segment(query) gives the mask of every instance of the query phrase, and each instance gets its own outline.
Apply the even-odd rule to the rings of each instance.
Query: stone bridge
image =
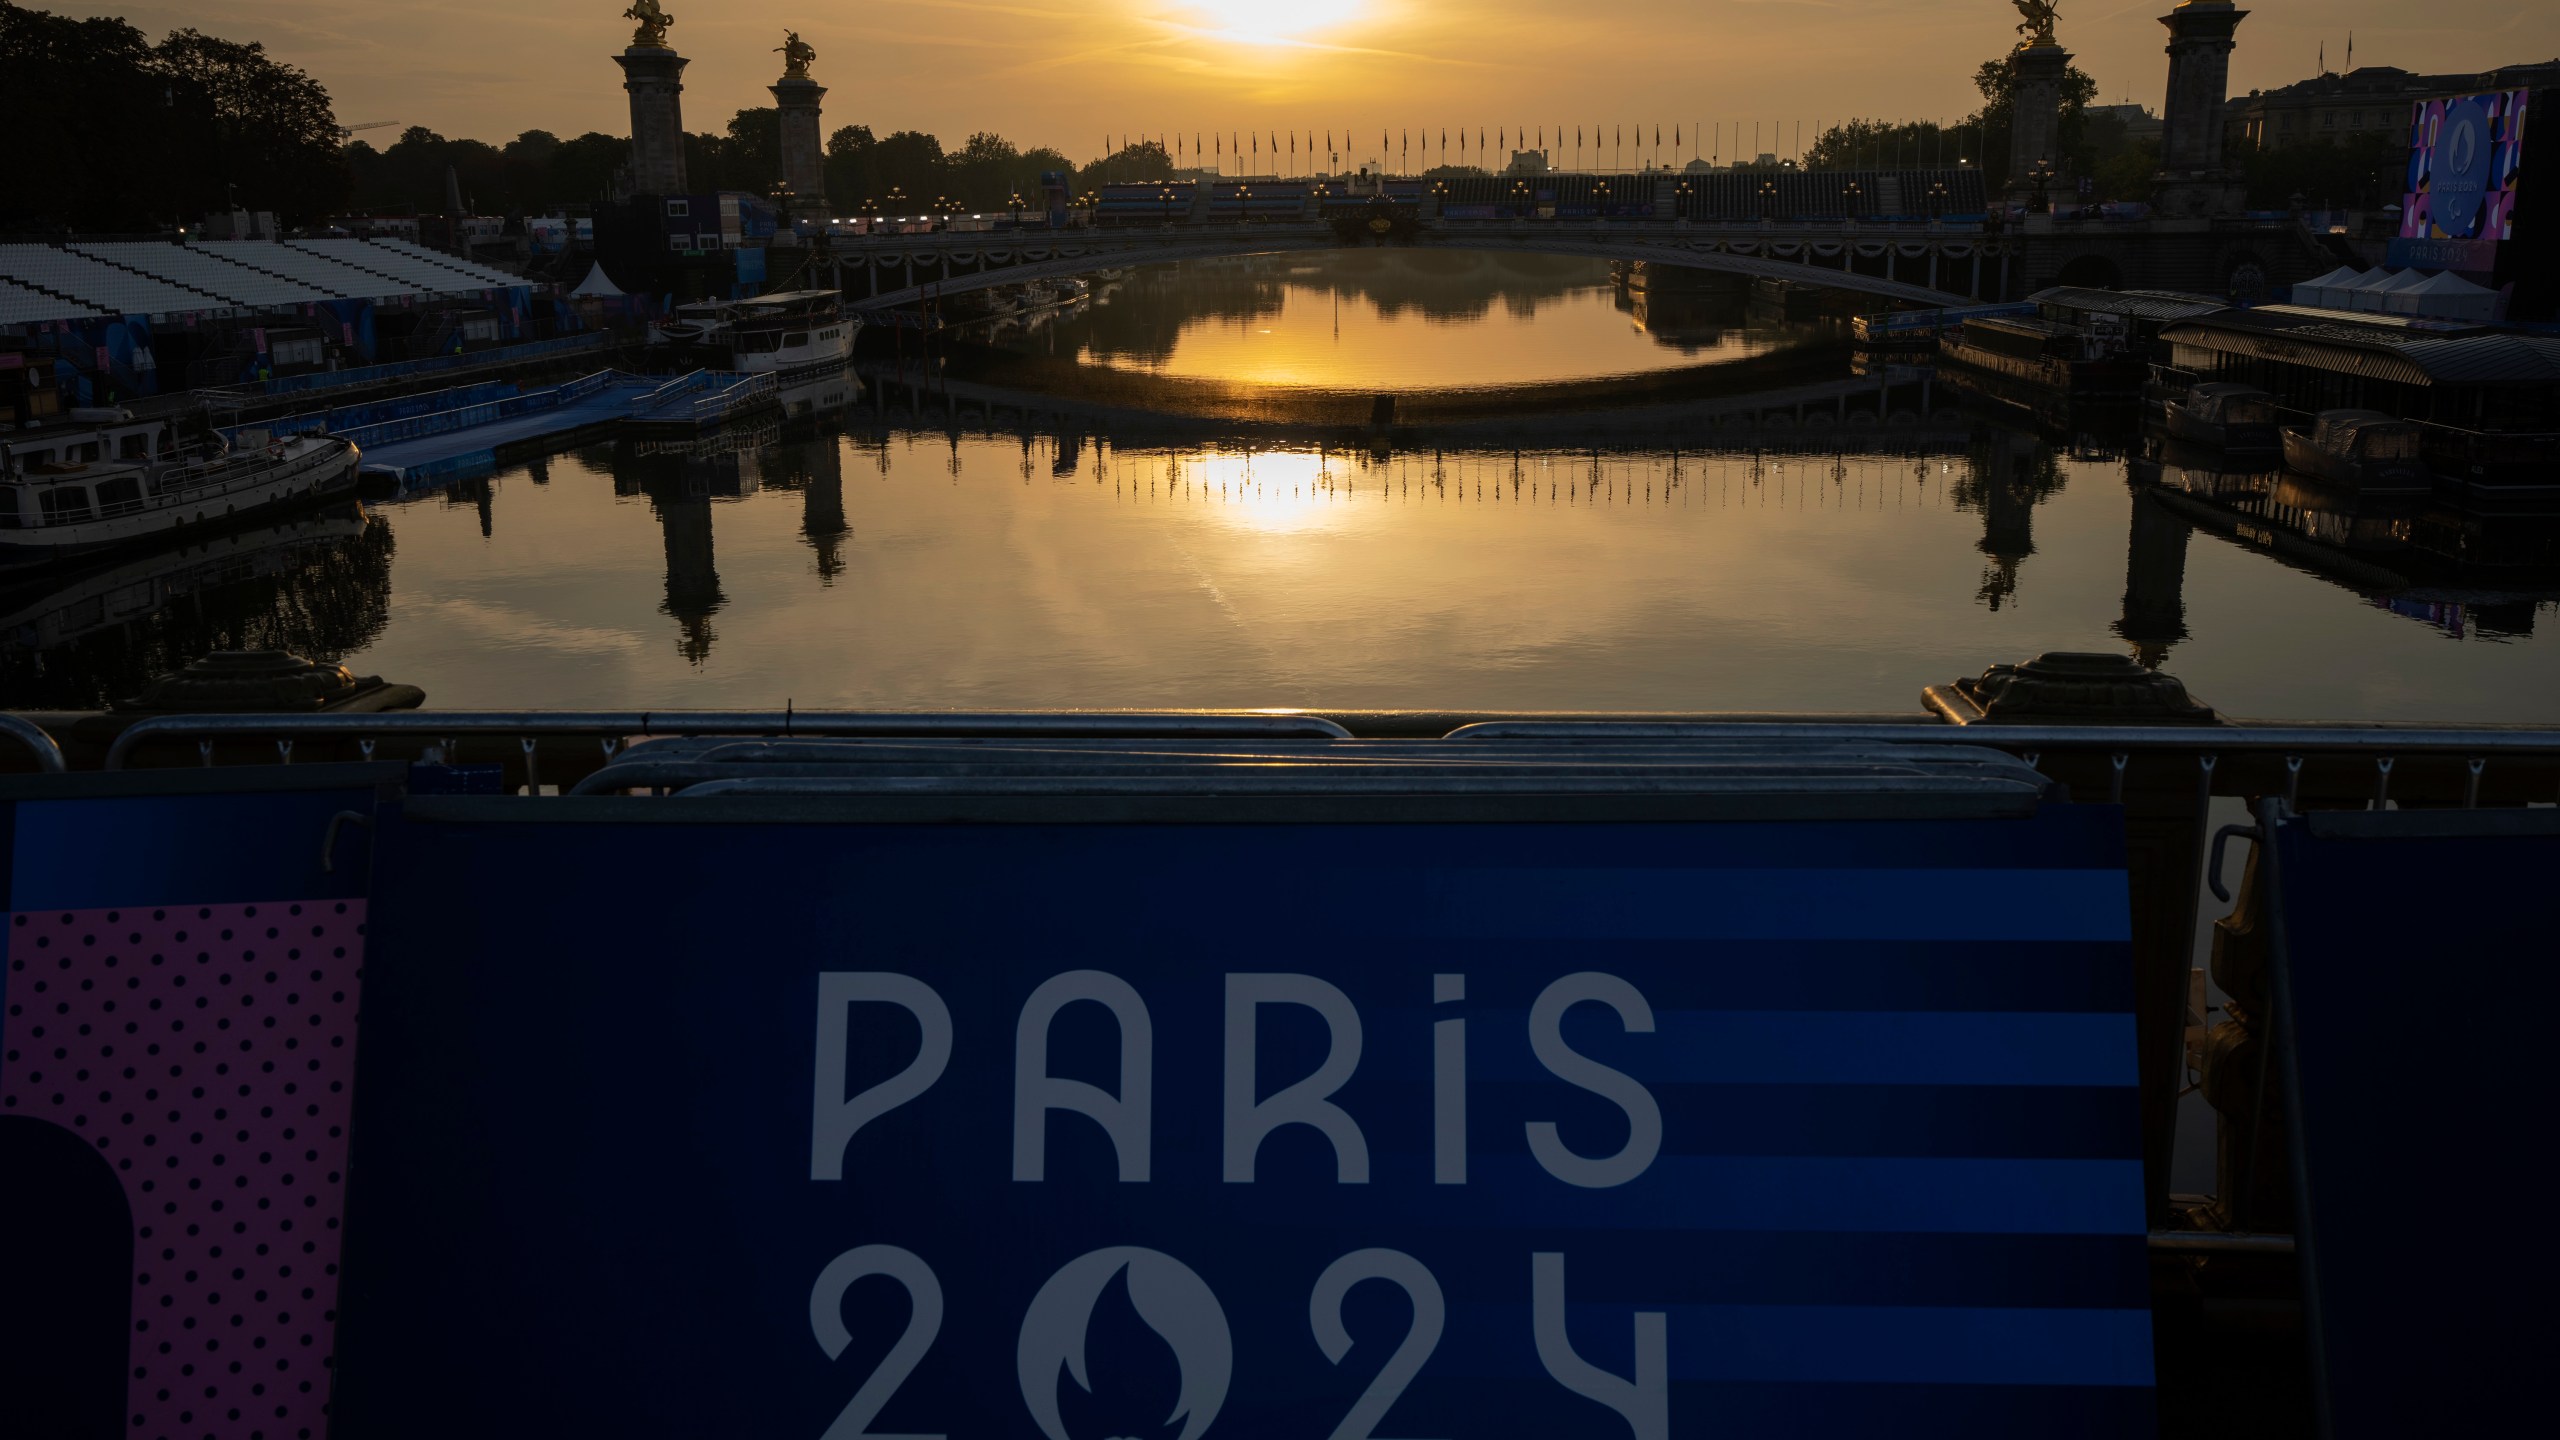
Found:
[[[1683,221],[1522,219],[1514,221],[1423,221],[1403,249],[1523,253],[1686,267],[1851,291],[1914,306],[1961,306],[2011,295],[2018,241],[1971,225],[1926,222],[1698,223]],[[1351,248],[1329,223],[1301,222],[1246,224],[840,236],[820,260],[857,310],[886,310],[983,289],[1140,265]]]

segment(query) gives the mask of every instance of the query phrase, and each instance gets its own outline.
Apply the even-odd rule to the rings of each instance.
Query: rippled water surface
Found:
[[[465,707],[836,707],[1283,706],[1468,710],[1912,710],[1921,688],[2049,650],[2114,650],[2163,666],[2226,711],[2263,716],[2549,721],[2560,709],[2551,542],[2536,525],[2359,510],[2314,489],[2127,458],[2130,441],[2043,435],[1970,405],[1925,371],[1866,377],[1824,352],[1771,389],[1705,393],[1637,412],[1513,413],[1402,435],[1245,429],[958,385],[936,370],[872,375],[852,407],[701,446],[599,445],[399,501],[320,515],[12,597],[0,617],[10,704],[94,705],[209,649],[280,645],[426,688],[434,704]],[[1358,390],[1422,366],[1448,387],[1588,376],[1599,368],[1761,364],[1761,350],[1666,346],[1586,275],[1522,282],[1536,297],[1436,311],[1453,280],[1386,270],[1355,277],[1213,273],[1193,308],[1141,276],[1087,310],[1000,336],[1013,351],[1233,377],[1258,362],[1209,358],[1259,322],[1308,383]],[[1802,334],[1730,296],[1687,312],[1684,337]],[[1357,345],[1320,364],[1338,290]]]

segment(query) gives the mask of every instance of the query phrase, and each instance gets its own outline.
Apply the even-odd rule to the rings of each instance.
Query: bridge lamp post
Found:
[[[1933,220],[1942,217],[1949,203],[1949,190],[1943,181],[1932,183],[1929,193],[1930,213]]]
[[[1595,190],[1595,208],[1598,213],[1596,218],[1606,219],[1608,212],[1609,186],[1605,180],[1597,183]]]
[[[1675,216],[1681,219],[1688,219],[1689,201],[1694,188],[1690,181],[1682,180],[1676,187],[1677,198]]]
[[[1251,206],[1252,192],[1250,185],[1240,185],[1237,194],[1240,207],[1240,225],[1249,226],[1253,219]]]
[[[1764,220],[1774,219],[1777,201],[1778,188],[1773,180],[1764,179],[1759,188],[1761,201],[1762,216]]]
[[[2059,172],[2051,159],[2038,159],[2030,169],[2029,176],[2035,186],[2037,213],[2051,214],[2049,189]]]
[[[1516,218],[1528,218],[1532,210],[1530,188],[1525,180],[1515,181],[1512,190],[1512,200]]]
[[[901,217],[910,203],[909,199],[901,186],[894,185],[887,198],[890,217],[894,219]]]
[[[1844,197],[1846,218],[1854,221],[1859,218],[1862,187],[1853,179],[1844,186]]]
[[[1432,190],[1436,208],[1445,211],[1448,196],[1450,192],[1450,187],[1446,181],[1434,182]]]
[[[1026,202],[1019,192],[1015,190],[1010,197],[1010,204],[1015,225],[1019,227]]]
[[[1160,186],[1159,195],[1162,206],[1162,226],[1167,229],[1170,225],[1170,209],[1175,193],[1174,188],[1169,182]]]

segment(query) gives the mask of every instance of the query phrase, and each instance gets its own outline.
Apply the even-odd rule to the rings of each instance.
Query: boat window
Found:
[[[2361,458],[2372,461],[2414,461],[2420,458],[2420,438],[2415,430],[2401,427],[2367,427],[2360,435]]]
[[[65,447],[64,457],[67,462],[84,464],[97,462],[104,455],[102,442],[93,441],[83,444]]]
[[[805,346],[809,343],[809,336],[805,333],[791,333],[784,336],[780,348],[793,348]]]
[[[146,432],[137,432],[124,435],[119,442],[119,458],[136,459],[148,458],[150,451],[150,435]]]
[[[0,529],[22,529],[26,525],[22,515],[23,491],[19,486],[0,487]]]
[[[65,524],[91,520],[93,516],[87,488],[80,486],[57,486],[40,492],[39,498],[44,520],[47,525]]]
[[[143,503],[141,484],[137,477],[122,477],[101,482],[96,488],[97,509],[103,518],[140,511]]]

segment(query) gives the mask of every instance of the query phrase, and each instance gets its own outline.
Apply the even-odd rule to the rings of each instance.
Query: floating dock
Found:
[[[698,433],[725,423],[732,417],[776,404],[776,377],[701,370],[669,379],[609,369],[552,387],[528,391],[506,384],[475,385],[355,409],[320,412],[258,426],[272,434],[326,432],[356,443],[365,453],[360,473],[372,487],[403,489],[484,473],[514,459],[548,452],[624,425],[656,433]]]

